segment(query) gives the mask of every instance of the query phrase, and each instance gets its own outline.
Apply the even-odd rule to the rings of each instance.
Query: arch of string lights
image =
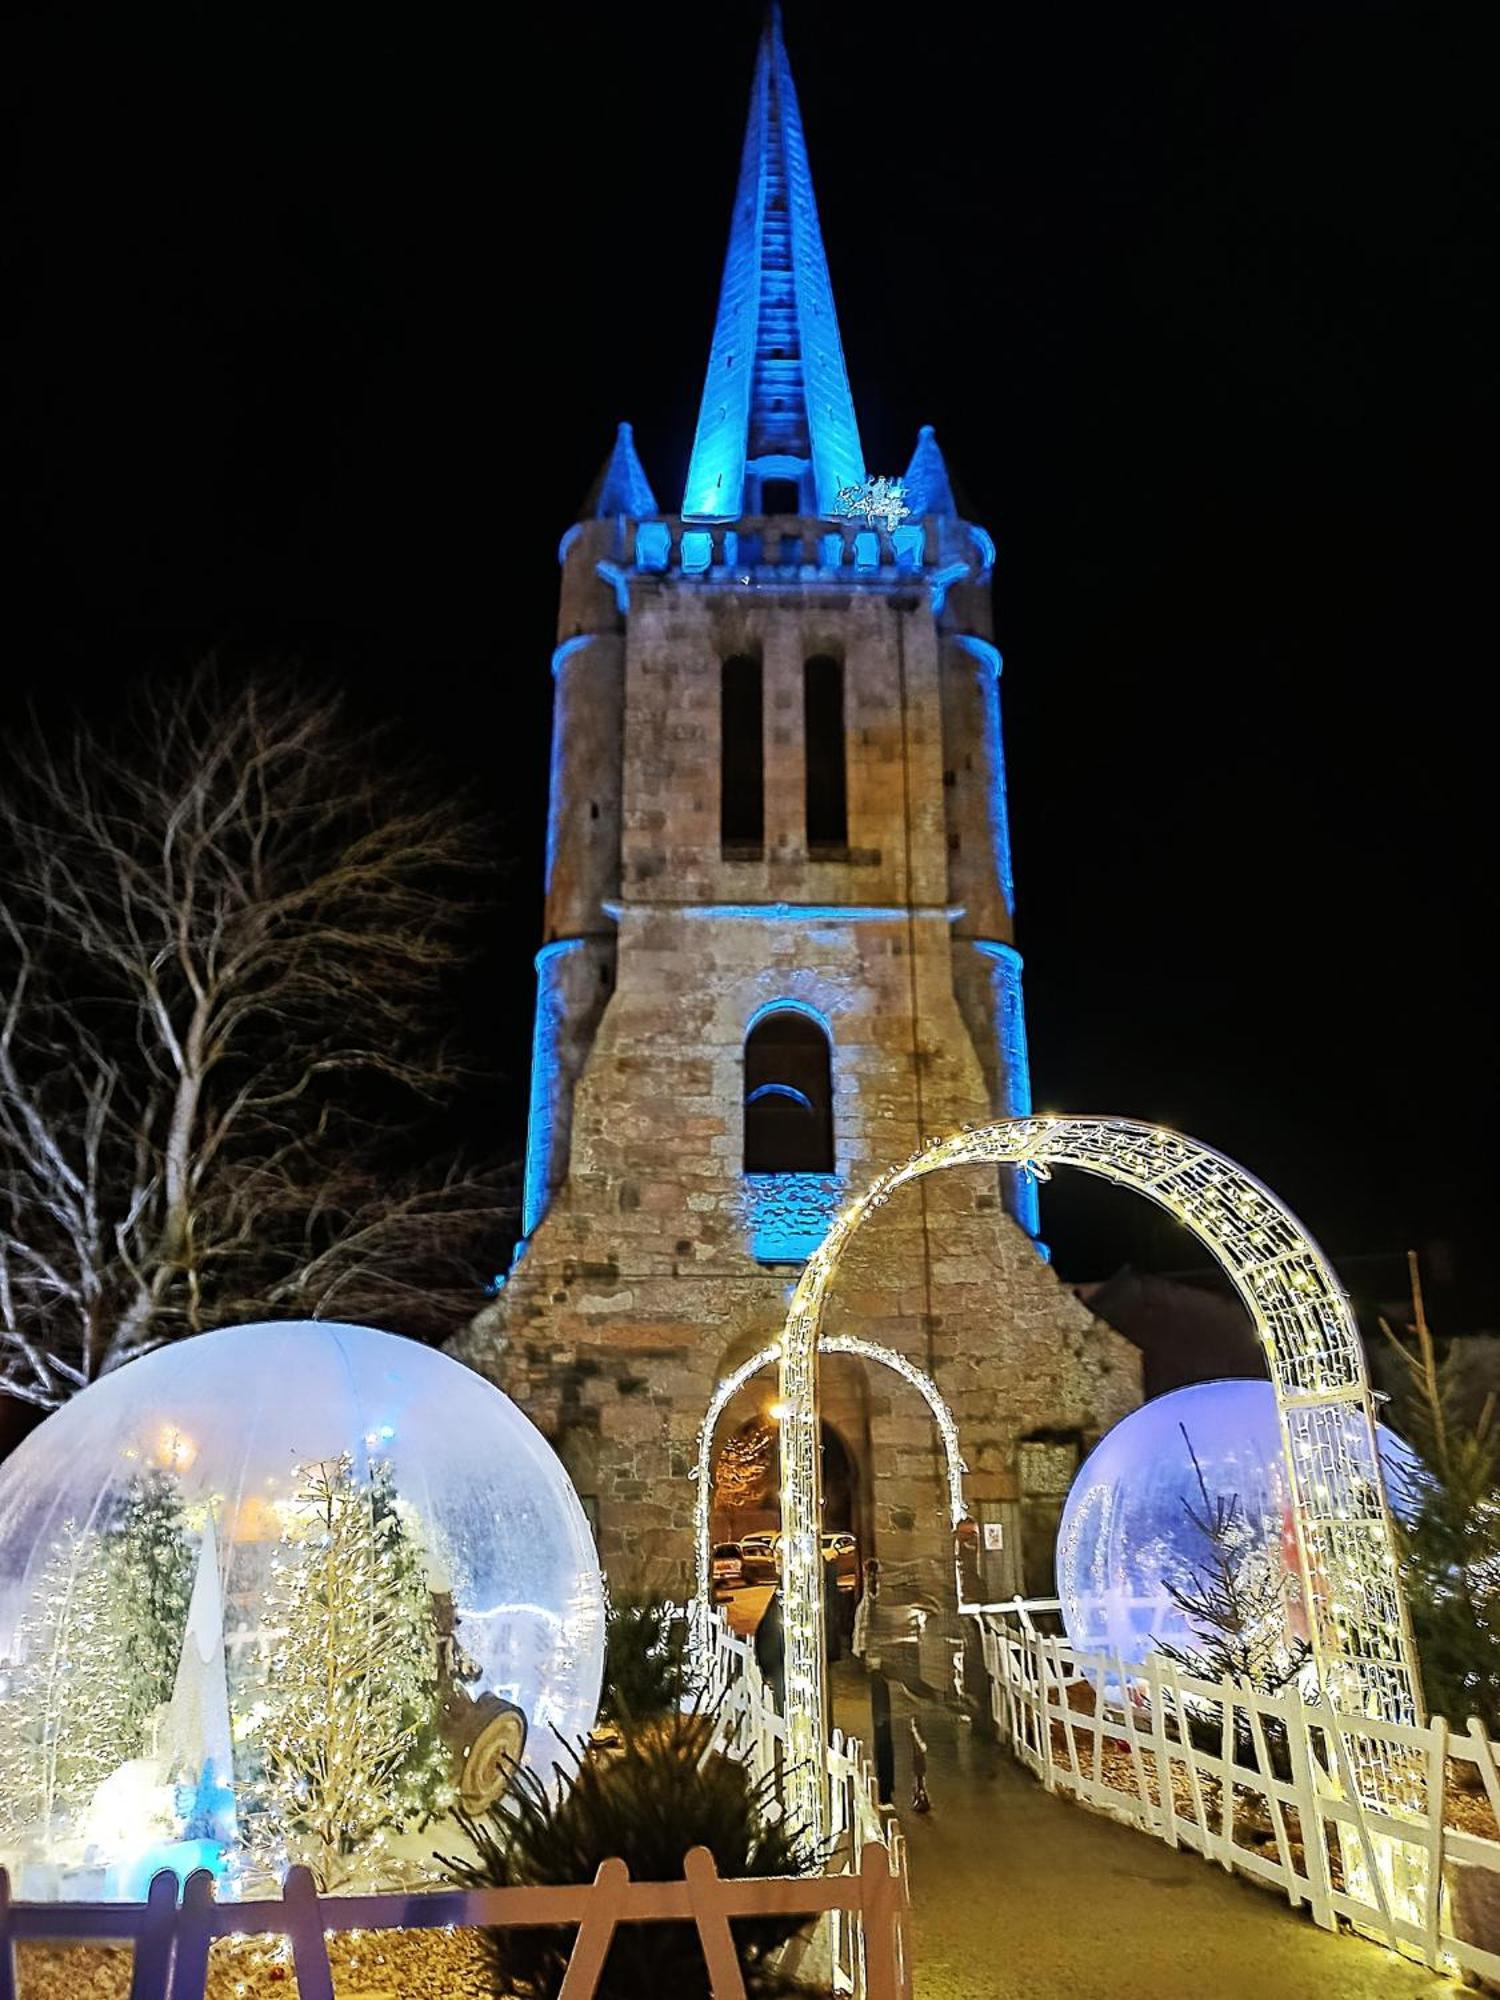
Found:
[[[695,1512],[696,1602],[700,1631],[711,1607],[713,1445],[719,1419],[732,1397],[759,1373],[777,1361],[781,1344],[773,1342],[752,1355],[716,1386],[698,1435],[698,1453],[693,1472],[697,1488]],[[925,1400],[937,1426],[944,1447],[951,1525],[955,1530],[968,1514],[962,1479],[968,1469],[960,1453],[957,1428],[950,1409],[930,1377],[903,1354],[853,1334],[821,1335],[818,1352],[852,1354],[886,1367],[906,1380]]]
[[[1071,1166],[1132,1189],[1163,1207],[1201,1240],[1224,1269],[1251,1314],[1275,1389],[1291,1493],[1296,1547],[1322,1699],[1341,1711],[1399,1722],[1421,1720],[1421,1696],[1407,1611],[1398,1576],[1392,1527],[1376,1451],[1373,1406],[1357,1329],[1348,1299],[1315,1242],[1269,1190],[1221,1153],[1161,1127],[1104,1117],[1030,1117],[1005,1120],[933,1140],[848,1203],[808,1262],[791,1301],[780,1344],[782,1562],[789,1810],[819,1844],[828,1830],[820,1770],[826,1732],[817,1353],[826,1298],[846,1249],[863,1222],[903,1186],[941,1169],[977,1164],[1016,1165],[1040,1181],[1057,1165]],[[1355,1781],[1374,1804],[1398,1804],[1405,1778],[1394,1751],[1388,1767],[1360,1769]]]

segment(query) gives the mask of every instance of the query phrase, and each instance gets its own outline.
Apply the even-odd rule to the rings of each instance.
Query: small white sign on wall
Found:
[[[1003,1523],[999,1521],[988,1521],[983,1524],[983,1545],[986,1552],[998,1552],[1004,1549],[1004,1532]]]

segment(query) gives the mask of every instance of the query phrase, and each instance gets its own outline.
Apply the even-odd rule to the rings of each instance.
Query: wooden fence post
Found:
[[[1321,1767],[1313,1754],[1306,1709],[1298,1702],[1294,1721],[1288,1720],[1287,1737],[1302,1833],[1310,1909],[1316,1924],[1329,1931],[1337,1930],[1337,1918],[1332,1905],[1332,1886],[1326,1827],[1319,1801],[1318,1772]]]
[[[144,1915],[134,1948],[130,2000],[166,2000],[177,1909],[178,1879],[171,1870],[163,1870],[155,1874],[149,1884]]]
[[[335,2000],[326,1939],[315,1881],[310,1870],[304,1866],[294,1865],[288,1869],[283,1886],[283,1905],[286,1933],[290,1937],[300,2000]]]
[[[214,1902],[214,1877],[206,1868],[191,1872],[184,1884],[169,1989],[170,2000],[204,2000],[212,1934],[211,1921]]]
[[[1236,1738],[1234,1709],[1235,1703],[1234,1684],[1226,1673],[1220,1680],[1221,1727],[1220,1744],[1221,1782],[1220,1817],[1221,1864],[1226,1872],[1232,1872],[1236,1818],[1234,1777]]]
[[[627,1864],[618,1856],[605,1859],[599,1866],[573,1946],[559,1994],[559,2000],[593,2000],[616,1928],[630,1878]]]
[[[11,1889],[8,1871],[0,1866],[0,2000],[16,2000],[16,1972],[11,1914]]]
[[[689,1850],[684,1858],[684,1876],[708,1975],[712,2000],[747,2000],[738,1957],[724,1907],[722,1887],[711,1851],[700,1845]]]
[[[897,1950],[896,1925],[899,1884],[891,1868],[890,1857],[884,1847],[871,1843],[862,1852],[859,1871],[861,1924],[864,1939],[867,1982],[865,2000],[903,2000]]]
[[[1152,1661],[1144,1671],[1152,1706],[1153,1751],[1156,1768],[1157,1785],[1162,1814],[1162,1837],[1170,1847],[1176,1848],[1179,1844],[1172,1772],[1171,1752],[1167,1728],[1166,1697],[1159,1663]]]
[[[1444,1716],[1436,1715],[1430,1719],[1427,1788],[1428,1839],[1427,1843],[1428,1879],[1424,1887],[1425,1905],[1423,1919],[1425,1959],[1430,1968],[1438,1969],[1442,1963],[1441,1910],[1446,1839],[1446,1773],[1449,1726]]]

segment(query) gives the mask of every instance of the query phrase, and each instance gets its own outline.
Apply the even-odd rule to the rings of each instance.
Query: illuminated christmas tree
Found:
[[[125,1763],[149,1751],[157,1707],[169,1699],[186,1621],[192,1557],[175,1480],[154,1468],[132,1480],[118,1516],[101,1528],[65,1524],[20,1626],[0,1708],[0,1837],[19,1839],[28,1829],[51,1830],[60,1815],[75,1815],[87,1806],[96,1786]]]
[[[255,1703],[255,1737],[262,1765],[250,1800],[249,1837],[256,1858],[274,1874],[291,1861],[308,1864],[325,1889],[381,1880],[389,1834],[442,1809],[445,1758],[436,1732],[440,1703],[438,1629],[422,1552],[396,1504],[387,1467],[378,1465],[361,1481],[348,1454],[301,1467],[300,1486],[271,1575],[266,1614],[278,1637]]]
[[[0,1840],[23,1842],[55,1831],[61,1817],[86,1807],[95,1787],[123,1762],[139,1754],[139,1703],[129,1682],[130,1600],[120,1592],[118,1573],[105,1555],[105,1536],[67,1522],[41,1576],[17,1634],[16,1655],[0,1710]]]

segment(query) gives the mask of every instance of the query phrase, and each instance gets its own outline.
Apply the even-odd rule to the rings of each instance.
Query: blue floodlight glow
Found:
[[[832,1045],[833,1037],[827,1016],[811,1003],[798,998],[783,996],[767,1002],[757,1007],[746,1024],[745,1033],[746,1039],[765,1018],[776,1013],[795,1012],[814,1022]],[[767,1089],[782,1089],[780,1085],[771,1085]]]
[[[1003,942],[975,940],[972,947],[989,962],[992,1009],[1000,1058],[1002,1096],[1001,1115],[1013,1118],[1030,1117],[1033,1108],[1022,984],[1022,958],[1014,946]],[[1038,1191],[1034,1178],[1022,1168],[1004,1168],[1009,1213],[1035,1239],[1040,1227]]]
[[[965,914],[961,906],[950,906],[912,909],[902,905],[800,904],[776,903],[725,903],[684,905],[674,912],[685,919],[815,923],[906,922],[912,917],[939,916],[952,923]],[[605,903],[606,914],[616,917],[624,915],[624,906],[617,903]]]
[[[861,569],[874,569],[880,566],[880,547],[878,535],[872,530],[862,530],[853,537],[855,567]]]
[[[596,572],[600,579],[612,587],[615,594],[617,611],[623,617],[628,616],[630,608],[629,591],[629,573],[619,565],[606,561],[596,563]]]
[[[683,570],[688,573],[700,573],[711,567],[713,555],[713,539],[709,532],[702,530],[688,530],[683,533],[681,539],[681,561]]]
[[[566,998],[561,986],[565,959],[586,945],[585,939],[564,939],[548,945],[536,955],[538,983],[533,1040],[522,1214],[522,1234],[529,1239],[546,1210],[552,1193],[549,1178],[560,1094],[561,1032],[566,1013]]]
[[[769,1098],[785,1099],[810,1112],[813,1108],[812,1101],[806,1093],[794,1086],[781,1083],[768,1083],[758,1086],[749,1093],[745,1100],[747,1106]]]
[[[562,667],[568,659],[591,644],[598,634],[579,634],[560,642],[554,650],[551,664],[553,677],[557,678]]]
[[[669,525],[664,521],[647,521],[638,526],[636,536],[636,564],[643,570],[656,572],[665,571],[669,564],[671,548],[671,533]]]
[[[940,619],[945,609],[948,591],[954,583],[962,581],[970,575],[968,564],[956,563],[943,566],[929,578],[932,612],[935,619]]]
[[[759,1262],[769,1264],[805,1262],[819,1246],[842,1205],[848,1185],[842,1176],[804,1173],[748,1174],[744,1178],[744,1216],[751,1255]]]
[[[982,736],[988,776],[988,800],[991,845],[1007,912],[1014,919],[1015,897],[1005,767],[998,684],[1002,666],[1000,651],[990,642],[971,634],[954,634],[954,643],[979,663],[978,683],[983,710]]]
[[[925,529],[920,521],[898,525],[891,534],[897,566],[906,569],[916,569],[922,566],[925,554]]]
[[[813,192],[798,101],[784,47],[778,10],[772,10],[760,43],[717,314],[682,508],[685,518],[730,520],[743,514],[748,460],[762,471],[779,462],[793,478],[811,464],[818,513],[829,514],[842,487],[864,483],[864,465]],[[789,343],[784,331],[790,305],[796,339]]]

